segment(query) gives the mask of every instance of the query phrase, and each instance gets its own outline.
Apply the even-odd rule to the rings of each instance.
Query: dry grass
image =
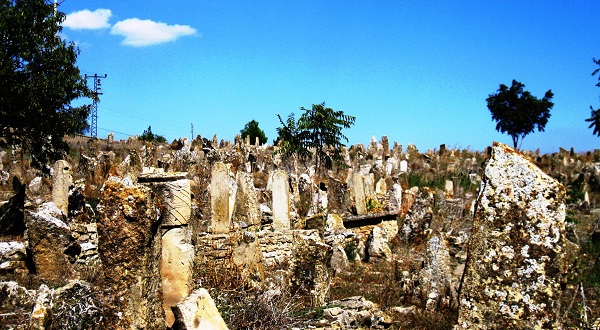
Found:
[[[219,262],[212,260],[195,265],[195,272],[197,285],[208,289],[222,317],[230,329],[284,329],[297,326],[307,320],[306,318],[301,298],[286,290],[267,290],[261,287],[257,287],[229,260]]]
[[[402,271],[411,266],[392,262],[388,263],[381,263],[375,264],[364,264],[356,263],[348,270],[339,274],[331,284],[330,297],[331,301],[353,296],[362,296],[378,305],[381,310],[388,311],[393,307],[402,306],[421,305],[421,300],[416,294],[414,283],[403,278]],[[443,310],[436,312],[420,312],[396,322],[392,328],[396,329],[451,329],[455,322],[457,314],[455,310]]]

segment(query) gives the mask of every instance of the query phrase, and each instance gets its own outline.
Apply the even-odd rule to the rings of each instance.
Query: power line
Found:
[[[101,128],[99,127],[98,129],[105,131],[119,134],[132,137],[133,135],[134,137],[134,135],[126,133],[124,133],[116,131],[103,128]]]

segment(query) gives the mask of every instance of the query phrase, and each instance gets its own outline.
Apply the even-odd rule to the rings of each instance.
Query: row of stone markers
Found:
[[[260,226],[261,218],[260,207],[257,201],[252,183],[247,173],[238,171],[236,181],[238,189],[232,193],[230,186],[230,171],[225,163],[218,162],[213,165],[210,187],[211,197],[211,222],[209,232],[216,234],[229,233],[233,225],[232,220],[232,215],[235,211],[239,216],[237,220],[246,220],[245,225],[253,225]],[[290,191],[288,175],[284,170],[277,170],[272,173],[270,184],[272,195],[272,205],[273,221],[272,228],[275,230],[290,230]],[[232,203],[235,210],[230,209]],[[233,194],[240,195],[237,199]],[[230,202],[234,199],[234,203]]]

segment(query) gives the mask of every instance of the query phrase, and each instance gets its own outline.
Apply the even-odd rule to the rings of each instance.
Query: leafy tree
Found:
[[[596,109],[595,109],[591,106],[590,105],[591,113],[591,117],[585,120],[588,122],[590,122],[590,124],[588,128],[594,128],[593,134],[596,135],[600,136],[600,108]],[[592,77],[600,72],[600,68],[598,68],[592,72]],[[600,59],[596,60],[594,57],[593,62],[596,64],[600,66]],[[599,82],[595,85],[600,88],[600,74],[598,78]]]
[[[524,91],[525,85],[513,79],[511,87],[501,84],[496,94],[492,94],[487,98],[488,108],[492,115],[492,119],[497,122],[496,130],[502,133],[506,133],[511,136],[515,150],[520,139],[522,143],[523,138],[530,133],[537,127],[538,131],[543,131],[550,117],[550,110],[554,105],[551,101],[554,94],[549,89],[545,94],[543,98],[539,99],[534,96],[528,91]]]
[[[138,140],[149,142],[165,143],[166,142],[166,138],[162,135],[154,134],[151,129],[150,125],[147,130],[144,130],[143,134],[139,136],[138,135]]]
[[[282,126],[276,128],[279,137],[273,143],[279,147],[277,152],[285,158],[295,155],[302,159],[307,159],[312,155],[303,142],[307,137],[307,132],[300,129],[297,125],[294,113],[290,113],[285,123],[279,114],[277,116]]]
[[[0,78],[0,146],[19,145],[31,154],[31,165],[47,170],[44,165],[65,155],[68,145],[63,141],[63,136],[82,132],[88,127],[87,120],[91,104],[75,107],[70,106],[72,101],[82,97],[94,97],[75,63],[79,51],[72,42],[68,44],[59,37],[65,15],[55,10],[53,4],[48,4],[43,0],[2,0],[0,4]]]
[[[336,111],[330,108],[326,108],[324,102],[320,104],[313,104],[311,109],[299,108],[304,112],[296,122],[293,114],[289,115],[286,123],[284,123],[279,115],[278,116],[283,127],[276,128],[279,134],[278,138],[281,152],[285,157],[293,154],[305,159],[314,156],[317,166],[317,173],[321,167],[331,168],[333,163],[341,164],[343,160],[340,148],[344,146],[342,139],[348,141],[347,137],[341,133],[343,128],[349,128],[355,123],[355,116],[346,115],[343,111]]]
[[[267,138],[263,130],[259,128],[259,124],[256,120],[252,120],[246,124],[244,128],[240,131],[242,139],[246,139],[246,136],[250,136],[250,140],[253,144],[257,136],[259,139],[259,143],[262,144],[266,143],[268,139]]]

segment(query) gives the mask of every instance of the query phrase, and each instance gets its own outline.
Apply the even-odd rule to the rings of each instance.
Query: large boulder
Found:
[[[98,251],[104,270],[104,286],[105,286],[102,324],[102,329],[165,329],[165,315],[162,306],[163,301],[160,270],[161,250],[161,243],[159,211],[161,206],[160,201],[148,186],[133,185],[130,181],[112,177],[104,185],[98,210],[100,215],[97,226],[98,234]]]
[[[469,329],[543,329],[556,328],[559,309],[560,283],[564,268],[565,247],[567,243],[565,236],[565,187],[543,172],[518,152],[503,144],[494,143],[490,159],[484,171],[484,176],[477,203],[469,246],[469,253],[460,295],[458,328]]]
[[[175,316],[175,322],[172,329],[183,330],[227,330],[228,328],[220,314],[213,300],[206,289],[202,288],[196,290],[178,304],[172,307],[173,313]]]
[[[65,222],[67,217],[52,201],[41,205],[36,212],[31,212],[26,216],[27,237],[35,266],[35,268],[40,278],[48,280],[64,280],[70,278],[73,274],[73,264],[82,249],[77,243],[73,236],[69,226]]]

